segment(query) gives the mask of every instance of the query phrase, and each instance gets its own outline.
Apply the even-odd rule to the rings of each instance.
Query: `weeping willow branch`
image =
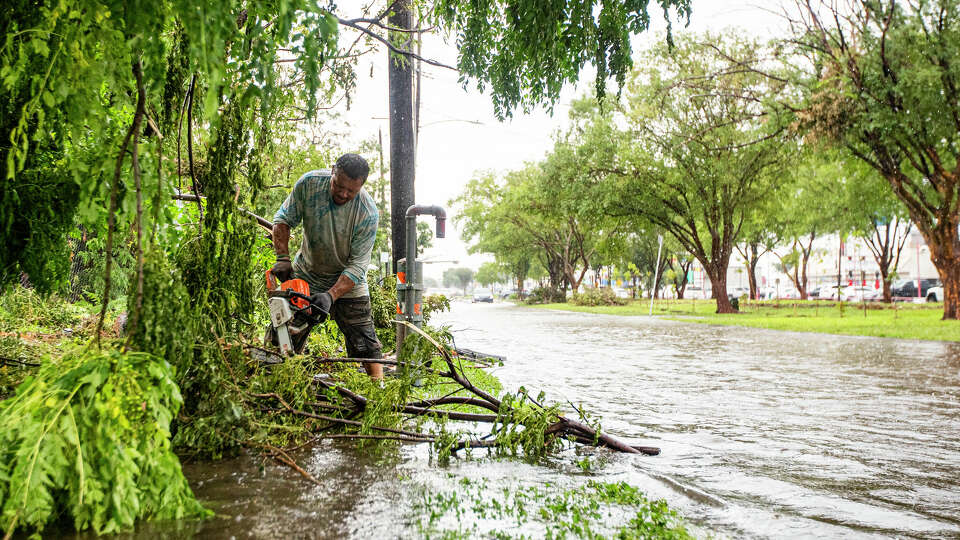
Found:
[[[138,82],[138,92],[136,110],[132,123],[123,141],[116,161],[110,197],[110,205],[108,213],[108,226],[105,250],[106,254],[104,277],[104,295],[95,333],[95,341],[99,349],[100,346],[100,337],[110,297],[111,276],[113,261],[112,251],[113,247],[113,237],[116,224],[116,213],[118,202],[118,195],[121,172],[126,153],[132,138],[138,135],[145,108],[145,93],[143,89],[141,65],[139,61],[133,65],[133,72]]]
[[[132,154],[131,161],[136,193],[136,218],[135,222],[137,243],[136,249],[137,253],[137,286],[133,312],[131,318],[131,328],[136,328],[141,314],[143,301],[144,267],[142,232],[143,226],[142,222],[143,212],[142,177],[139,162],[139,133],[135,133],[132,142]],[[137,109],[136,114],[142,119],[145,115],[145,89],[143,81],[141,63],[139,59],[134,69],[138,94]],[[130,344],[134,333],[130,332],[126,341],[125,350]]]
[[[203,227],[203,209],[195,171],[192,140],[193,101],[195,90],[196,74],[192,74],[191,81],[188,91],[187,118],[187,135],[188,157],[192,188],[197,198],[196,200],[199,214],[199,234],[202,235]]]

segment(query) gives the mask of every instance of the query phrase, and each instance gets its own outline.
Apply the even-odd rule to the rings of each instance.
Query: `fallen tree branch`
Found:
[[[42,364],[38,363],[29,362],[11,358],[0,357],[0,363],[12,366],[19,367],[38,367]]]
[[[416,416],[442,416],[454,420],[492,423],[497,422],[500,417],[497,415],[472,413],[425,408],[408,405],[396,408],[396,411],[407,414],[412,414]]]
[[[285,452],[281,449],[267,445],[270,451],[275,453],[271,457],[280,462],[289,466],[308,480],[319,486],[323,485],[313,476],[302,468]]]
[[[420,417],[444,418],[456,421],[510,424],[519,422],[516,409],[502,402],[470,381],[446,349],[417,327],[404,323],[414,332],[422,336],[436,347],[450,371],[438,374],[452,381],[435,384],[453,384],[458,388],[447,395],[404,404],[389,405],[393,411],[415,418]],[[559,438],[580,444],[605,447],[615,451],[634,454],[656,455],[660,453],[660,448],[632,445],[582,422],[556,414],[527,395],[528,402],[538,410],[549,414],[550,423],[543,432],[548,442]],[[409,442],[437,442],[437,437],[425,433],[365,424],[357,420],[299,410],[292,407],[275,393],[249,394],[253,397],[275,399],[279,401],[283,408],[269,410],[311,418],[345,426],[380,431],[387,434],[351,433],[337,434],[313,438],[342,438],[395,440]],[[332,381],[315,375],[314,382],[321,390],[332,390],[336,395],[320,393],[321,401],[328,399],[327,403],[308,403],[308,405],[328,410],[341,416],[355,416],[363,413],[370,403],[369,398]],[[332,363],[381,363],[398,366],[403,363],[393,359],[333,358],[312,358],[317,364]],[[457,442],[450,446],[453,452],[468,448],[495,448],[505,444],[495,438],[490,440],[466,440]],[[445,405],[466,405],[488,410],[494,415],[437,408]],[[463,391],[473,394],[466,396],[452,394]]]
[[[397,435],[356,434],[346,433],[340,434],[333,434],[320,437],[320,439],[364,439],[387,440],[392,440],[421,443],[426,442],[432,442],[436,439],[430,436],[422,437],[416,437]]]
[[[410,403],[407,406],[416,407],[432,407],[440,405],[454,404],[471,405],[488,409],[494,412],[499,412],[499,409],[486,401],[475,398],[459,396],[447,396],[447,397],[423,400],[418,402]]]

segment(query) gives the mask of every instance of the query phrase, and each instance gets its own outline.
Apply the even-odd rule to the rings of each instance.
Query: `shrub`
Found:
[[[58,297],[52,295],[45,297],[38,293],[33,289],[17,286],[13,286],[0,296],[0,331],[7,332],[42,331],[59,331],[66,327],[73,327],[79,324],[86,312],[82,307],[67,303]]]
[[[618,298],[610,288],[590,288],[581,293],[574,293],[571,300],[573,304],[581,306],[598,306],[603,305],[607,306],[614,305],[624,305],[627,303],[626,299]]]
[[[537,287],[531,291],[525,301],[529,304],[558,303],[566,301],[565,292],[547,287]]]

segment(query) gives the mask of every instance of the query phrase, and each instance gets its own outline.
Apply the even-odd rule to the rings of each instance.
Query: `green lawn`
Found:
[[[793,331],[927,340],[960,341],[960,321],[942,321],[942,304],[896,304],[892,306],[868,303],[866,312],[859,303],[844,303],[842,310],[835,302],[793,301],[786,300],[742,303],[740,313],[719,315],[715,313],[715,302],[702,300],[659,300],[654,302],[654,315],[686,322],[754,327]],[[638,300],[623,306],[578,306],[571,304],[549,304],[534,306],[540,308],[625,316],[644,316],[649,313],[650,301]]]

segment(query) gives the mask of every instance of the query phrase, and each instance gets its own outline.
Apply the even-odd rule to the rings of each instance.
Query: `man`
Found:
[[[296,183],[292,191],[275,215],[272,232],[274,248],[277,258],[272,272],[282,281],[295,277],[305,280],[310,286],[311,302],[326,310],[333,318],[344,335],[348,357],[377,359],[382,357],[382,347],[375,333],[366,276],[378,225],[378,210],[372,198],[363,188],[370,166],[360,155],[349,153],[340,157],[331,171],[319,170],[306,173]],[[293,261],[288,246],[291,228],[303,223],[303,239],[299,253]],[[382,364],[364,364],[368,376],[382,380]],[[305,342],[306,336],[304,332],[300,345]]]

